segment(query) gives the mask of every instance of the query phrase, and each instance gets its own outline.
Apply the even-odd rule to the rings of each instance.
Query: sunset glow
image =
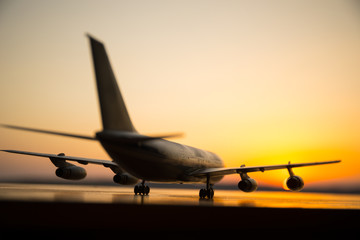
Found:
[[[0,46],[0,123],[54,130],[90,135],[101,129],[100,118],[88,43],[84,35],[87,31],[104,41],[116,76],[135,126],[142,134],[154,134],[172,132],[185,132],[185,137],[173,141],[215,152],[223,159],[227,167],[263,165],[333,160],[341,159],[341,164],[293,169],[295,173],[304,179],[305,185],[335,179],[345,185],[360,185],[360,18],[359,6],[353,1],[215,1],[19,1],[0,2],[0,27],[2,35]],[[1,128],[0,149],[18,149],[49,153],[64,152],[69,155],[105,159],[110,159],[98,143],[82,140],[24,132]],[[0,152],[0,180],[37,178],[44,179],[56,178],[53,166],[47,160],[24,156],[14,156]],[[249,174],[261,183],[279,187],[289,174],[285,169],[260,173]],[[87,166],[89,179],[112,179],[113,173],[107,169],[96,166]],[[238,184],[239,176],[228,176],[222,182]]]

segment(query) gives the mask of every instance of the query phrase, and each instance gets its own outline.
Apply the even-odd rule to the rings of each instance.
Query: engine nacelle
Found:
[[[250,178],[248,178],[241,180],[238,184],[238,188],[244,192],[252,192],[256,190],[258,185],[256,181],[254,179]]]
[[[125,173],[118,173],[113,177],[113,181],[116,183],[124,185],[135,185],[139,180],[139,179],[134,177],[129,174]]]
[[[297,176],[293,175],[295,176],[290,176],[286,181],[286,186],[287,186],[289,190],[294,191],[300,191],[304,186],[304,182],[301,177]]]
[[[64,179],[73,180],[79,180],[85,178],[87,174],[85,169],[81,167],[73,165],[72,166],[62,167],[57,168],[55,172],[56,176],[57,176]]]

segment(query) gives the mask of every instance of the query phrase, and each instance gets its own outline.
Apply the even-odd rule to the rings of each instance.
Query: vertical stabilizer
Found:
[[[111,67],[110,62],[103,44],[89,35],[88,36],[90,41],[97,86],[97,87],[100,106],[102,118],[103,128],[105,130],[110,130],[125,131],[136,132],[136,131],[132,123],[124,101],[119,88],[114,74]]]

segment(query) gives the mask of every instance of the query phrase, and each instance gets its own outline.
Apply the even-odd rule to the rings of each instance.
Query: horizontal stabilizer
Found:
[[[155,135],[150,135],[149,138],[155,139],[159,139],[174,138],[179,138],[184,137],[184,133],[173,133],[169,134]]]
[[[40,133],[56,135],[70,137],[83,139],[90,140],[97,140],[95,137],[82,135],[67,133],[60,132],[54,131],[44,130],[32,128],[18,126],[2,124],[0,126],[13,129],[28,131],[36,132]]]
[[[101,141],[111,142],[115,144],[121,144],[123,143],[128,144],[132,144],[162,139],[167,138],[169,138],[180,137],[184,135],[182,133],[166,134],[149,136],[136,133],[132,132],[120,131],[103,131],[96,134],[97,138]]]

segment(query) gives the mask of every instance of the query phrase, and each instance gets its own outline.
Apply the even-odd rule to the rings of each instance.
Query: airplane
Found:
[[[227,174],[239,174],[241,179],[238,184],[238,188],[244,192],[252,192],[256,190],[258,185],[255,179],[249,177],[248,173],[282,169],[287,169],[290,176],[286,180],[287,188],[293,191],[300,191],[304,186],[304,182],[301,177],[294,174],[292,168],[338,163],[342,160],[302,163],[291,163],[276,165],[252,166],[224,167],[224,161],[214,153],[185,145],[166,140],[165,138],[178,137],[182,134],[169,134],[154,136],[142,135],[136,130],[131,120],[111,66],[104,44],[92,36],[87,34],[90,43],[102,121],[102,131],[96,132],[95,136],[89,136],[53,131],[4,124],[0,126],[15,129],[95,141],[99,141],[112,160],[104,160],[67,156],[63,153],[57,154],[52,154],[12,150],[0,150],[8,153],[21,154],[49,158],[56,168],[55,175],[61,178],[71,180],[79,180],[85,178],[87,174],[85,169],[69,162],[76,162],[83,165],[92,164],[102,165],[112,170],[114,174],[113,181],[118,184],[129,185],[135,185],[134,190],[135,195],[149,195],[150,187],[144,182],[191,183],[205,183],[205,188],[200,189],[199,194],[200,199],[212,199],[214,195],[213,185],[221,180]]]

